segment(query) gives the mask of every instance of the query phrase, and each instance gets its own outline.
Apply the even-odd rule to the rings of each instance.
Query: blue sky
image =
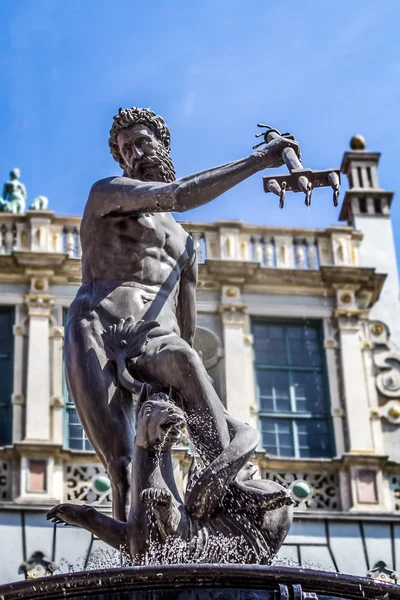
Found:
[[[364,135],[369,149],[383,152],[379,172],[380,186],[397,191],[400,87],[399,0],[350,0],[287,0],[281,3],[270,0],[118,0],[19,0],[1,3],[0,62],[1,66],[0,123],[2,150],[0,157],[0,178],[5,180],[11,167],[19,166],[31,200],[40,193],[49,197],[51,209],[62,213],[81,214],[92,182],[120,171],[109,153],[107,141],[112,118],[120,106],[150,106],[165,118],[172,132],[172,155],[178,176],[233,160],[250,153],[259,120],[295,134],[301,144],[304,165],[315,169],[339,166],[351,136],[358,131]],[[328,191],[316,190],[311,208],[306,210],[301,195],[288,195],[286,210],[280,211],[276,197],[263,194],[260,173],[210,204],[181,216],[186,220],[240,219],[246,222],[273,225],[324,227],[337,221],[340,209],[334,209]],[[400,232],[400,197],[393,204],[394,233]]]

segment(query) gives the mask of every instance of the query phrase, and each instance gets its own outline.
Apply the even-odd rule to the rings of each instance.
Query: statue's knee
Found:
[[[178,360],[181,366],[188,368],[197,368],[201,361],[199,356],[196,351],[187,344],[186,345],[182,345],[176,353],[177,360]]]

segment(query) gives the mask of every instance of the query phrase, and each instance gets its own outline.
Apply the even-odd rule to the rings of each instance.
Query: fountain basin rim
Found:
[[[279,584],[287,585],[300,584],[305,592],[349,598],[380,599],[400,599],[400,586],[368,578],[302,568],[228,564],[179,564],[175,565],[125,567],[85,571],[63,574],[17,582],[0,586],[0,600],[52,600],[75,597],[80,595],[110,592],[118,592],[140,590],[214,588],[260,590],[270,590],[277,589]]]

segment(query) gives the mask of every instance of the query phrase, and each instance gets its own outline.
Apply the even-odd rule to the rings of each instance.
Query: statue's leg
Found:
[[[190,491],[185,496],[185,504],[189,513],[196,518],[211,518],[219,508],[220,503],[228,488],[255,450],[259,440],[258,432],[246,424],[237,420],[225,413],[226,418],[230,433],[231,441],[221,454],[207,467],[202,471],[200,475],[190,487]],[[237,485],[242,486],[238,481]]]
[[[230,438],[224,408],[198,355],[185,341],[177,336],[152,338],[135,364],[135,370],[146,382],[155,383],[167,388],[171,387],[180,393],[184,403],[182,407],[186,414],[190,431],[199,452],[208,464],[217,457],[230,442]]]
[[[127,526],[126,524],[103,514],[92,507],[83,505],[65,504],[61,504],[56,506],[47,513],[47,520],[51,520],[54,523],[65,523],[77,527],[81,527],[89,531],[113,547],[120,550],[128,549]]]
[[[86,318],[69,318],[65,334],[65,354],[66,376],[69,393],[74,402],[83,427],[96,452],[106,469],[111,481],[113,498],[113,514],[116,519],[126,522],[126,508],[129,486],[128,468],[132,458],[134,434],[132,395],[117,384],[115,367],[107,358],[105,354],[102,339],[103,328],[96,314],[92,313]]]

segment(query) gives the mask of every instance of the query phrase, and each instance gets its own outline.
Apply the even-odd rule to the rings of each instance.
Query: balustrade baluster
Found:
[[[71,228],[66,228],[65,231],[65,251],[68,255],[69,259],[75,257],[75,241],[74,230]]]
[[[254,261],[260,263],[262,266],[263,260],[263,248],[261,238],[261,236],[253,236],[253,244],[254,254],[253,259]]]
[[[240,242],[240,254],[239,258],[242,260],[246,261],[250,261],[252,257],[251,256],[251,243],[249,238],[241,237]]]
[[[294,241],[295,253],[295,264],[296,268],[301,269],[305,269],[306,267],[306,259],[304,243],[304,239],[295,239]]]
[[[11,224],[4,226],[6,227],[4,239],[5,239],[5,253],[7,254],[11,254],[14,244],[14,233]]]
[[[274,262],[275,264],[274,253],[275,255],[273,238],[266,238],[264,244],[263,252],[264,256],[264,261],[265,267],[270,268],[271,268],[275,266]]]
[[[0,227],[0,254],[3,255],[5,254],[5,226],[3,223]]]
[[[313,238],[306,239],[307,256],[307,260],[308,268],[314,270],[318,269],[318,258],[317,253],[316,240]]]
[[[197,259],[199,263],[203,263],[205,259],[203,251],[202,242],[201,244],[202,237],[202,233],[200,232],[192,232],[191,235],[193,239],[194,243],[194,247],[197,255]]]
[[[81,258],[82,256],[82,250],[81,246],[80,233],[78,228],[75,229],[76,237],[76,254],[77,258]]]

